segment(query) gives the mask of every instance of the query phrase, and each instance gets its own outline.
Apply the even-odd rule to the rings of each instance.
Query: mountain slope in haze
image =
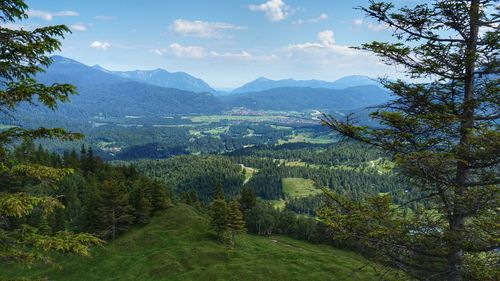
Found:
[[[356,109],[383,104],[390,100],[391,96],[388,92],[376,86],[371,85],[359,86],[338,90],[322,88],[301,88],[293,87],[272,89],[260,92],[255,92],[236,94],[222,98],[230,107],[243,107],[256,110],[292,110],[297,111],[311,109],[346,110]]]
[[[69,83],[76,86],[79,94],[71,97],[71,102],[60,104],[58,110],[54,113],[68,118],[86,116],[91,116],[101,113],[108,116],[141,115],[183,114],[196,113],[213,113],[221,111],[224,106],[216,97],[209,93],[197,93],[171,88],[160,87],[122,77],[90,67],[70,59],[58,56],[53,56],[54,63],[44,73],[40,73],[37,78],[40,82],[48,84],[55,83]],[[40,113],[50,112],[42,107],[33,109],[29,108],[28,110]]]
[[[142,70],[128,71],[108,71],[97,65],[94,68],[125,78],[146,83],[149,84],[168,88],[172,88],[199,93],[208,93],[217,94],[217,91],[210,87],[207,83],[200,79],[192,76],[184,72],[169,72],[163,69],[158,69],[147,71]]]
[[[371,85],[379,85],[378,82],[366,76],[353,75],[344,77],[334,82],[330,82],[318,80],[296,80],[292,79],[278,80],[273,80],[261,77],[234,90],[230,93],[235,94],[249,92],[259,92],[276,88],[307,88],[305,87],[314,88],[339,89],[343,89],[356,86]]]
[[[182,204],[171,208],[154,217],[148,225],[134,229],[107,244],[103,249],[97,248],[92,252],[92,259],[65,255],[57,259],[62,268],[46,266],[35,266],[28,268],[23,265],[14,265],[8,264],[0,265],[0,279],[13,280],[19,278],[45,277],[49,280],[125,280],[170,280],[188,281],[193,280],[331,280],[376,280],[376,273],[366,260],[359,255],[352,252],[336,249],[326,245],[316,245],[282,236],[267,237],[243,234],[237,236],[235,249],[230,250],[218,241],[215,234],[210,229],[210,219],[203,213],[187,205]]]

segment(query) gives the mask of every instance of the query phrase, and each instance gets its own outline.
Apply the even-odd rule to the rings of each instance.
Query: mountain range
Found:
[[[275,88],[258,92],[248,92],[222,97],[222,99],[229,107],[243,107],[256,110],[272,110],[297,111],[313,109],[324,110],[353,110],[382,104],[386,102],[391,98],[388,92],[374,85],[362,85],[339,89],[316,88],[306,87],[289,87]]]
[[[218,92],[212,88],[204,81],[198,78],[192,76],[184,72],[173,72],[173,73],[163,69],[157,69],[148,71],[144,70],[126,71],[110,71],[103,68],[96,64],[93,68],[125,78],[154,85],[168,88],[172,88],[199,93],[210,93],[215,94]]]
[[[329,82],[320,80],[297,80],[291,79],[277,80],[273,80],[261,77],[238,88],[233,90],[231,93],[235,94],[249,92],[257,92],[269,90],[275,88],[317,88],[334,89],[338,90],[356,86],[372,85],[379,86],[378,82],[366,76],[356,75],[352,75],[341,78],[333,82]]]
[[[315,80],[302,81],[289,79],[276,81],[260,78],[241,87],[224,96],[217,95],[217,91],[202,80],[182,72],[173,73],[160,69],[148,71],[109,71],[97,65],[91,67],[74,60],[59,56],[54,56],[52,65],[35,77],[44,84],[61,83],[69,83],[76,86],[79,94],[71,97],[71,102],[60,105],[56,113],[52,113],[43,107],[21,107],[19,111],[27,116],[46,114],[55,114],[69,118],[78,118],[99,115],[121,117],[128,115],[147,116],[155,116],[177,114],[216,114],[235,107],[242,107],[257,110],[292,110],[297,111],[313,109],[330,111],[339,110],[354,110],[383,103],[390,99],[388,92],[382,89],[370,78],[362,76],[348,76],[334,82]]]
[[[60,83],[70,83],[77,87],[78,95],[71,97],[71,102],[60,105],[57,112],[65,116],[85,115],[90,116],[101,114],[112,116],[139,115],[154,115],[177,114],[215,113],[223,110],[224,106],[220,100],[210,93],[205,92],[199,93],[173,88],[162,87],[123,77],[107,71],[88,66],[74,60],[54,55],[52,65],[43,73],[38,74],[36,79],[45,84]],[[35,110],[43,110],[43,107],[39,107]]]

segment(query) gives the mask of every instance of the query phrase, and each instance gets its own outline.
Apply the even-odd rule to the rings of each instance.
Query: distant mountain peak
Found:
[[[232,93],[258,92],[278,88],[315,88],[338,89],[343,89],[355,86],[371,85],[380,86],[378,82],[366,76],[360,75],[352,75],[343,77],[333,82],[319,80],[315,79],[307,80],[298,80],[292,79],[272,80],[264,77],[260,77],[232,91]]]
[[[106,69],[97,64],[96,64],[91,67],[94,69],[99,70],[104,72],[108,72],[110,71]]]
[[[210,93],[215,94],[218,92],[209,86],[206,82],[187,73],[183,72],[170,72],[164,69],[159,68],[152,70],[119,71],[113,71],[112,73],[118,76],[158,86],[170,88],[174,88],[199,93]]]
[[[258,78],[254,80],[254,82],[257,81],[274,81],[265,77],[261,76],[262,77],[258,77]]]
[[[83,65],[83,64],[75,60],[71,59],[58,55],[54,55],[50,58],[53,60],[53,63],[66,64]]]

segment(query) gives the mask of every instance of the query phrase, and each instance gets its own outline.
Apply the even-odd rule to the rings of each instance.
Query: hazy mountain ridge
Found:
[[[231,107],[244,107],[252,109],[267,110],[292,110],[297,111],[309,109],[348,110],[363,108],[371,106],[383,104],[390,100],[391,96],[388,92],[374,85],[367,85],[363,86],[357,86],[344,89],[311,88],[309,87],[292,87],[276,88],[259,92],[253,92],[236,94],[221,98]]]
[[[223,108],[223,103],[210,93],[198,93],[172,88],[161,87],[129,79],[85,65],[74,60],[58,56],[53,56],[54,63],[43,73],[36,76],[39,81],[46,84],[59,83],[70,83],[77,87],[78,95],[71,97],[71,102],[60,105],[57,114],[70,117],[77,115],[94,115],[100,113],[113,116],[163,114],[213,113],[220,112]],[[41,108],[36,109],[40,112],[48,112],[48,110]]]
[[[138,81],[158,86],[183,90],[199,93],[208,92],[216,95],[217,91],[210,87],[210,85],[204,81],[189,74],[184,72],[172,72],[162,69],[156,69],[154,70],[146,70],[124,71],[110,71],[108,72],[121,77]]]
[[[249,92],[259,92],[277,88],[315,88],[338,89],[343,89],[355,86],[374,85],[380,86],[376,80],[366,76],[356,75],[352,75],[350,76],[346,76],[333,82],[318,80],[296,80],[292,79],[274,80],[268,79],[264,77],[261,77],[242,86],[230,92],[234,94]]]
[[[223,96],[216,96],[207,92],[197,93],[180,89],[151,85],[155,83],[160,84],[162,75],[166,75],[172,79],[177,75],[193,77],[185,73],[172,74],[164,70],[120,72],[121,74],[107,70],[97,65],[91,67],[74,60],[59,56],[53,56],[54,62],[44,73],[40,73],[37,78],[40,82],[48,84],[57,83],[69,83],[76,86],[79,94],[71,97],[71,102],[62,104],[55,113],[43,107],[30,108],[22,107],[15,113],[25,117],[42,115],[70,118],[80,118],[98,115],[115,116],[137,115],[142,116],[156,116],[174,114],[219,114],[234,107],[243,107],[255,110],[286,110],[299,111],[312,109],[325,110],[355,110],[384,103],[391,98],[388,92],[374,85],[369,85],[350,87],[343,89],[331,89],[321,86],[327,83],[348,86],[352,80],[356,80],[360,83],[374,82],[368,78],[360,76],[354,76],[346,77],[332,83],[318,80],[300,81],[290,79],[285,80],[295,85],[308,84],[316,87],[283,87],[260,91],[240,93],[233,93]],[[261,78],[260,82],[276,85],[276,81]],[[194,77],[193,79],[215,91],[208,84]]]

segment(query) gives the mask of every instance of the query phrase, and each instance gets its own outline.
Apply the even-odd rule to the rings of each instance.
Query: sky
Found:
[[[391,40],[391,32],[385,26],[365,17],[364,13],[353,7],[369,5],[369,0],[186,0],[179,1],[165,0],[28,0],[30,19],[12,25],[30,28],[48,25],[65,24],[73,31],[63,41],[61,55],[77,60],[88,65],[99,65],[110,70],[145,70],[162,68],[172,72],[183,71],[200,78],[216,88],[234,88],[259,77],[274,79],[316,79],[332,81],[347,75],[366,75],[371,77],[390,76],[401,76],[400,70],[383,64],[372,54],[355,50],[349,47],[376,40],[383,41]],[[404,0],[394,0],[395,4],[406,4],[414,1]]]

